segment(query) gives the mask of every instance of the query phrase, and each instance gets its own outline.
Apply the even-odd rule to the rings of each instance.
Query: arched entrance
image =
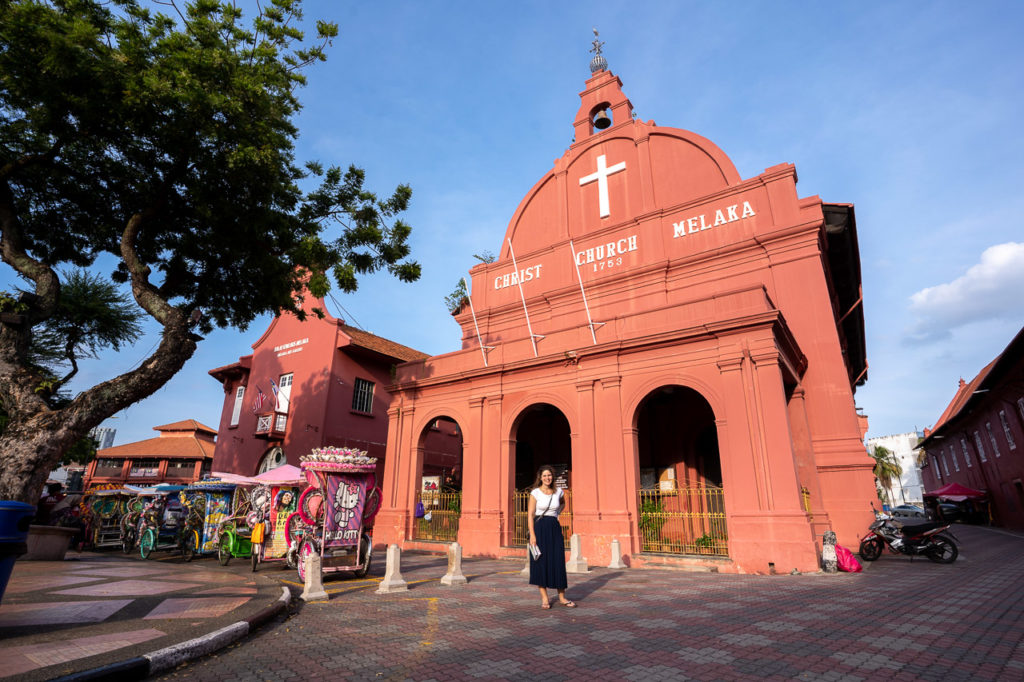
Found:
[[[701,394],[687,386],[671,385],[658,388],[647,395],[637,409],[637,452],[640,476],[639,505],[639,528],[643,552],[728,555],[721,466],[715,417],[711,406]]]
[[[442,416],[430,421],[420,433],[418,442],[420,470],[412,532],[413,539],[450,542],[457,541],[462,502],[462,430],[452,417]]]
[[[265,452],[260,462],[258,469],[257,474],[261,474],[279,467],[287,463],[287,458],[282,448],[278,445],[274,445]]]
[[[565,489],[566,505],[559,518],[567,544],[572,533],[572,460],[570,426],[566,416],[557,408],[545,402],[528,406],[517,418],[512,430],[512,439],[515,444],[515,461],[513,503],[513,535],[510,546],[526,546],[528,538],[527,510],[530,490],[539,467],[546,464],[554,467],[556,475],[556,485]]]

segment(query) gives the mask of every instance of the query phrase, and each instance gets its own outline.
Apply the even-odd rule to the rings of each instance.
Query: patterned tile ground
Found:
[[[206,595],[255,595],[259,590],[253,586],[228,586],[224,587],[198,591],[197,594]]]
[[[199,618],[212,618],[220,616],[248,602],[251,598],[247,597],[230,598],[224,597],[207,597],[205,598],[171,598],[165,599],[144,618],[144,620],[178,618],[184,619]]]
[[[91,586],[56,591],[57,594],[98,597],[103,596],[149,596],[198,587],[200,583],[190,582],[169,582],[153,580],[126,580]]]
[[[120,565],[116,566],[104,565],[100,567],[75,570],[75,575],[85,575],[103,577],[121,577],[125,578],[141,576],[150,576],[156,574],[167,572],[167,568],[159,565],[145,566],[132,566]]]
[[[0,667],[0,679],[23,674],[36,669],[108,652],[164,636],[164,632],[154,629],[137,629],[128,632],[64,639],[56,643],[52,642],[7,648],[3,653],[3,663]]]
[[[11,579],[5,591],[7,595],[21,594],[44,589],[50,589],[100,580],[99,578],[90,576],[77,576],[73,575],[63,576],[33,575],[15,577]]]
[[[20,604],[6,604],[0,607],[0,627],[24,627],[33,626],[101,622],[117,611],[131,603],[130,599],[118,600],[63,602]]]

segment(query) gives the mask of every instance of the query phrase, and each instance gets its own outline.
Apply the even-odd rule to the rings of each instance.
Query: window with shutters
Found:
[[[278,393],[276,399],[276,404],[275,411],[283,414],[287,414],[289,410],[292,384],[293,384],[293,374],[289,373],[280,375],[278,386]]]
[[[1001,457],[1001,453],[995,436],[990,422],[986,422],[986,428],[989,438],[990,442],[992,446],[995,457]]]
[[[246,386],[239,386],[236,390],[235,399],[230,422],[230,426],[237,426],[239,422]]]

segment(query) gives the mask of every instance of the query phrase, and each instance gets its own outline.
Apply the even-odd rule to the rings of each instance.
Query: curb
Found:
[[[282,594],[273,604],[247,619],[234,623],[202,636],[134,658],[57,678],[55,682],[82,682],[88,680],[114,679],[121,680],[142,680],[148,677],[168,670],[188,661],[194,660],[225,647],[239,640],[273,618],[290,604],[291,594],[287,587],[281,587]]]

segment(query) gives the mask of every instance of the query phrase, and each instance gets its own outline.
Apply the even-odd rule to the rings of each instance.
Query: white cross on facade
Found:
[[[610,167],[606,167],[606,158],[604,154],[597,157],[597,172],[580,178],[580,186],[591,183],[596,180],[598,182],[600,218],[608,217],[610,213],[608,193],[608,176],[626,169],[626,162],[620,162]]]

